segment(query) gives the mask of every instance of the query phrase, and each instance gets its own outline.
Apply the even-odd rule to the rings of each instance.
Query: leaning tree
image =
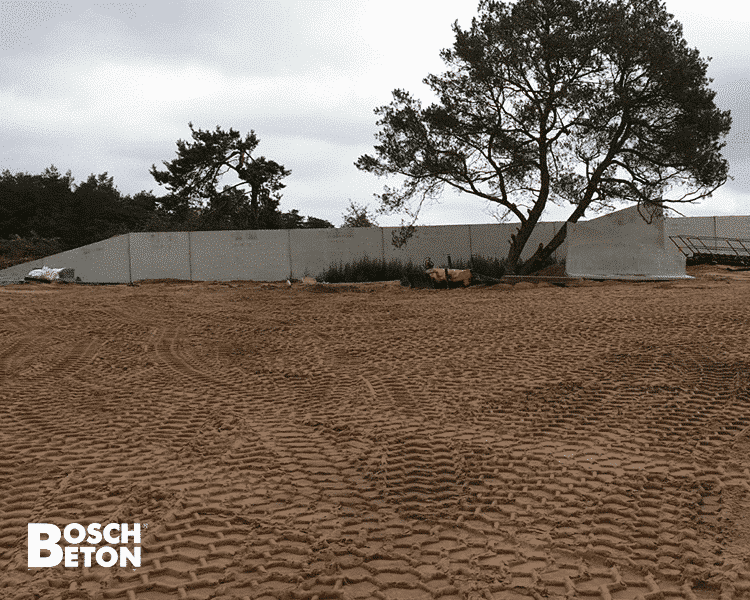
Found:
[[[514,217],[521,222],[510,244],[506,270],[526,275],[541,266],[565,239],[568,223],[576,223],[588,209],[599,211],[618,202],[634,202],[659,209],[666,202],[689,202],[708,196],[728,179],[728,165],[720,152],[731,125],[730,112],[717,109],[707,73],[708,62],[685,43],[681,26],[659,0],[521,0],[511,3],[483,0],[468,30],[454,23],[455,44],[441,53],[448,71],[423,79],[438,99],[426,108],[405,90],[394,90],[392,103],[374,110],[380,117],[374,156],[362,155],[355,164],[360,169],[381,176],[400,176],[402,183],[379,194],[381,212],[402,212],[414,218],[408,227],[402,227],[401,243],[408,239],[424,201],[437,198],[447,186],[495,204],[505,219]],[[519,268],[521,252],[549,203],[574,207],[560,232]]]
[[[177,158],[169,162],[163,161],[166,171],[159,171],[153,164],[150,172],[158,183],[167,186],[171,193],[169,197],[170,208],[176,211],[190,207],[204,207],[208,221],[216,226],[224,224],[237,226],[243,229],[274,228],[278,219],[279,191],[285,187],[281,180],[292,173],[281,165],[262,156],[253,158],[252,154],[260,142],[253,130],[242,139],[239,132],[230,128],[227,133],[217,126],[215,131],[196,129],[189,122],[193,143],[177,140]],[[225,185],[219,190],[220,180],[230,172],[240,181],[232,185]]]

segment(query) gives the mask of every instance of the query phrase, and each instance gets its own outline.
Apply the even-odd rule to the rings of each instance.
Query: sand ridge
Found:
[[[526,284],[450,290],[413,290],[394,285],[322,287],[280,284],[167,282],[103,287],[34,284],[0,289],[0,598],[579,598],[750,598],[750,358],[745,323],[750,312],[750,276],[722,269],[698,267],[695,280],[663,283],[593,283],[571,288]],[[147,523],[141,568],[26,569],[26,523],[113,522]]]

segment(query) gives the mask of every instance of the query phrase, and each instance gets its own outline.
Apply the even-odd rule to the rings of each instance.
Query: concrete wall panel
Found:
[[[639,213],[638,207],[634,206],[611,213],[601,217],[569,226],[569,242],[566,265],[566,271],[570,276],[583,277],[653,279],[686,277],[685,268],[685,257],[670,243],[665,242],[665,224],[663,219],[655,218],[648,224]]]
[[[498,223],[494,224],[478,224],[469,226],[471,239],[471,250],[474,255],[486,258],[496,258],[503,259],[507,257],[510,245],[510,235],[516,231],[519,223]]]
[[[744,239],[750,239],[750,216],[716,216],[716,229],[717,233],[716,237],[720,237]]]
[[[289,235],[287,230],[259,230],[255,231],[226,231],[192,232],[190,238],[191,243],[192,277],[194,281],[229,281],[234,280],[279,281],[289,278],[290,269],[288,248],[289,244]]]
[[[151,279],[174,279],[191,280],[190,251],[190,232],[150,232],[148,233],[130,233],[130,249],[131,271],[132,281]]]
[[[515,222],[507,223],[470,225],[471,234],[472,250],[475,255],[490,257],[506,258],[510,247],[511,235],[515,235],[520,224]],[[546,246],[560,229],[562,222],[541,222],[536,227],[524,248],[521,255],[522,260],[526,260],[532,256],[541,242]],[[564,259],[566,247],[562,247],[555,251],[555,257]]]
[[[716,233],[714,226],[714,217],[681,217],[677,218],[669,218],[665,220],[665,231],[667,236],[672,235],[687,235],[698,236],[715,237]]]
[[[293,230],[289,231],[291,254],[291,276],[298,279],[306,275],[316,277],[326,269],[329,263],[327,242],[330,232],[326,229],[311,229],[309,230]]]
[[[125,234],[105,240],[40,259],[16,265],[0,271],[0,281],[22,280],[31,270],[45,266],[52,268],[70,267],[74,269],[76,277],[80,277],[81,281],[93,283],[126,283],[130,281],[130,269],[128,249],[129,235]]]
[[[343,264],[366,257],[377,260],[381,260],[383,256],[383,235],[380,228],[342,228],[340,229],[302,229],[290,231],[290,238],[292,273],[292,277],[299,278],[307,274],[316,277],[333,265]]]
[[[546,246],[552,239],[556,232],[554,224],[550,222],[540,222],[534,229],[521,254],[521,260],[528,260],[536,251],[540,243]],[[509,239],[507,243],[511,243]]]
[[[447,257],[450,256],[452,260],[459,260],[468,261],[470,252],[469,225],[453,225],[449,226],[417,226],[414,234],[402,248],[395,248],[392,242],[392,234],[400,229],[396,227],[383,227],[385,260],[397,259],[405,263],[410,261],[416,265],[421,265],[428,256],[436,266],[447,265]]]

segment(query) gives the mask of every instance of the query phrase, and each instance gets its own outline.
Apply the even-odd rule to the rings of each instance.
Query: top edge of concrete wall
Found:
[[[264,231],[268,232],[289,231],[294,232],[305,231],[352,230],[383,229],[398,229],[403,227],[399,225],[391,226],[381,226],[366,227],[299,228],[289,229],[258,229],[254,230],[246,229],[218,230],[203,231],[193,230],[165,231],[158,232],[140,231],[131,232],[131,234],[174,233],[212,233],[223,231],[228,233],[242,231]],[[520,225],[520,221],[500,221],[496,222],[429,225],[415,225],[414,228],[425,228],[430,227],[434,228],[499,225]],[[695,216],[673,216],[665,217],[665,220],[674,220],[714,218],[749,218],[750,215],[699,215]],[[613,213],[610,212],[584,219],[579,219],[578,223],[585,223]],[[555,221],[542,220],[537,224],[560,224],[567,223],[567,220],[553,220]]]

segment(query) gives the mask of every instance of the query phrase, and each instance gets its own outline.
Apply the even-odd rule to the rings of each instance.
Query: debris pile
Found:
[[[75,278],[73,268],[52,268],[44,266],[40,269],[35,269],[29,272],[25,279],[27,280],[48,281],[73,281]]]
[[[458,269],[438,268],[432,268],[425,271],[430,278],[435,286],[442,285],[448,286],[451,284],[459,284],[465,287],[471,285],[473,276],[471,271],[467,269],[463,270]]]

